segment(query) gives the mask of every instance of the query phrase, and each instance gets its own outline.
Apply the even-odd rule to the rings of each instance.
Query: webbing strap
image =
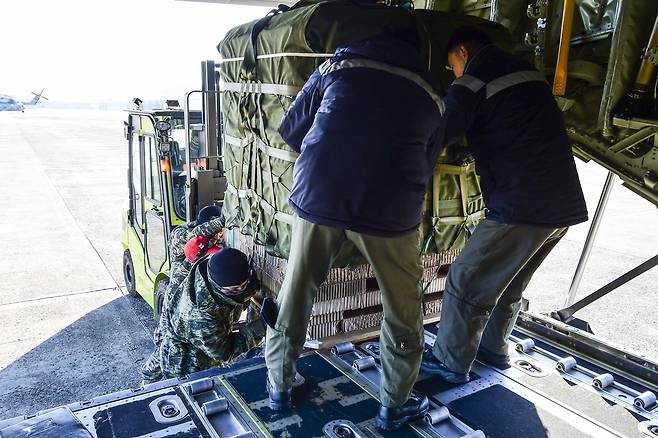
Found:
[[[260,60],[265,59],[283,58],[287,57],[308,58],[329,58],[333,56],[333,53],[312,53],[290,52],[281,52],[283,53],[278,53],[258,55],[256,59]],[[245,57],[235,57],[233,58],[227,58],[221,59],[216,63],[222,65],[220,64],[231,62],[236,62],[243,61]]]
[[[437,217],[433,218],[435,224],[448,224],[459,225],[465,222],[472,221],[478,221],[486,217],[486,213],[484,210],[480,210],[472,214],[465,216]]]
[[[274,218],[276,220],[292,225],[294,219],[292,215],[278,211],[272,206],[263,198],[251,189],[238,189],[229,183],[226,190],[239,198],[253,198],[257,200],[262,208],[268,211]]]
[[[442,99],[424,79],[419,75],[409,70],[391,65],[385,63],[367,59],[347,59],[331,64],[325,64],[320,67],[320,72],[325,75],[338,70],[350,68],[367,68],[382,71],[402,77],[411,81],[422,88],[436,104],[441,114],[445,113],[445,105]]]
[[[471,162],[466,165],[456,165],[444,164],[440,163],[436,169],[435,174],[450,174],[454,175],[469,174],[475,170],[475,162]]]
[[[439,164],[435,170],[433,180],[433,221],[434,225],[464,225],[470,232],[473,224],[475,224],[486,216],[485,210],[480,210],[470,214],[466,214],[469,206],[469,197],[467,176],[475,171],[475,161],[464,165]],[[440,186],[443,175],[455,175],[459,177],[460,199],[440,200]],[[458,207],[465,216],[440,216],[441,207],[448,208],[453,208]]]
[[[228,144],[242,148],[255,141],[259,149],[266,153],[271,157],[290,162],[295,162],[299,156],[298,152],[288,151],[270,146],[266,144],[259,139],[252,136],[247,138],[242,139],[224,134],[225,144]]]
[[[287,96],[295,97],[301,89],[301,87],[279,84],[252,82],[222,82],[219,89],[223,92],[233,92],[259,94],[267,94]]]

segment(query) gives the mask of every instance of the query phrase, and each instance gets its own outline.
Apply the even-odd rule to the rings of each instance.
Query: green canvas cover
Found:
[[[238,228],[241,233],[253,236],[256,243],[264,245],[270,254],[287,258],[290,244],[292,212],[287,203],[292,184],[292,171],[297,154],[288,147],[277,132],[279,121],[311,73],[341,45],[382,32],[384,28],[416,26],[425,44],[428,64],[445,90],[454,78],[445,68],[445,45],[453,30],[466,23],[480,27],[504,47],[512,48],[510,34],[500,25],[474,17],[430,11],[411,11],[379,5],[361,5],[351,2],[331,1],[297,6],[286,12],[276,14],[266,19],[247,23],[232,29],[217,47],[222,57],[220,71],[222,98],[224,167],[229,185],[223,205],[228,228]],[[483,204],[478,181],[468,154],[445,152],[441,157],[433,180],[429,183],[422,226],[425,251],[438,252],[462,248],[473,227],[483,216]],[[358,259],[348,255],[337,263],[342,266],[357,263]]]

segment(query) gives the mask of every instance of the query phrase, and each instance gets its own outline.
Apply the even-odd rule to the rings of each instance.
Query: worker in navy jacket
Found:
[[[442,134],[440,118],[445,106],[431,85],[418,49],[417,37],[410,32],[405,40],[398,36],[384,35],[351,44],[340,49],[314,72],[283,118],[279,130],[282,137],[300,155],[295,165],[293,186],[289,204],[296,213],[286,274],[278,299],[278,314],[275,326],[268,329],[266,345],[270,406],[275,410],[289,407],[296,360],[302,349],[317,287],[323,282],[343,243],[352,243],[372,265],[382,291],[384,315],[381,332],[381,360],[382,364],[381,407],[376,423],[382,429],[397,429],[405,422],[419,417],[428,409],[427,399],[410,394],[418,373],[423,347],[422,307],[419,283],[422,274],[418,231],[425,188],[438,157]]]
[[[450,267],[442,308],[440,326],[433,349],[424,353],[421,369],[436,374],[453,383],[468,382],[470,366],[476,357],[499,367],[508,367],[507,340],[519,312],[522,294],[532,275],[570,226],[587,220],[587,210],[563,120],[544,75],[520,58],[505,52],[494,46],[486,35],[472,28],[457,29],[449,43],[447,58],[456,78],[444,98],[445,145],[464,136],[475,159],[488,216],[478,225],[458,258]]]

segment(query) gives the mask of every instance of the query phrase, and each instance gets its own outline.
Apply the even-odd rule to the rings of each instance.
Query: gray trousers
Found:
[[[454,372],[468,372],[480,346],[496,354],[507,355],[507,340],[512,330],[520,309],[522,294],[535,271],[566,232],[567,228],[542,228],[530,226],[503,224],[485,218],[477,227],[457,259],[450,267],[441,312],[441,319],[433,351],[434,355]]]
[[[317,288],[325,279],[337,255],[344,244],[353,244],[363,255],[372,266],[381,289],[384,317],[381,328],[380,346],[382,367],[381,402],[384,406],[393,407],[406,403],[418,373],[423,349],[422,305],[420,283],[422,272],[420,261],[419,234],[415,232],[397,238],[382,238],[315,224],[296,217],[293,227],[290,254],[284,281],[278,296],[278,315],[275,330],[268,327],[265,356],[268,369],[268,378],[275,389],[282,391],[291,387],[296,368],[296,361],[302,350]]]

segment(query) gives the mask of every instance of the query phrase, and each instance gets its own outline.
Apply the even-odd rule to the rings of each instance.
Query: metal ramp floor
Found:
[[[259,357],[242,362],[230,368],[208,370],[182,379],[174,379],[77,403],[49,412],[43,412],[29,419],[17,418],[0,422],[0,436],[4,438],[27,437],[26,430],[56,414],[61,416],[68,409],[89,433],[95,438],[156,437],[301,437],[361,438],[366,437],[485,437],[499,438],[522,437],[629,437],[658,436],[658,416],[653,387],[610,371],[603,366],[569,354],[555,346],[516,331],[510,339],[512,367],[499,369],[477,362],[473,366],[471,382],[463,385],[446,384],[435,377],[421,374],[415,386],[415,391],[429,396],[432,407],[426,419],[408,425],[396,432],[382,433],[374,428],[379,382],[379,346],[376,338],[356,343],[346,342],[336,345],[330,350],[308,350],[299,361],[293,410],[284,412],[270,411],[264,383],[266,374],[264,360]],[[426,343],[433,344],[435,325],[427,325]],[[31,421],[29,428],[21,427],[21,421]]]

